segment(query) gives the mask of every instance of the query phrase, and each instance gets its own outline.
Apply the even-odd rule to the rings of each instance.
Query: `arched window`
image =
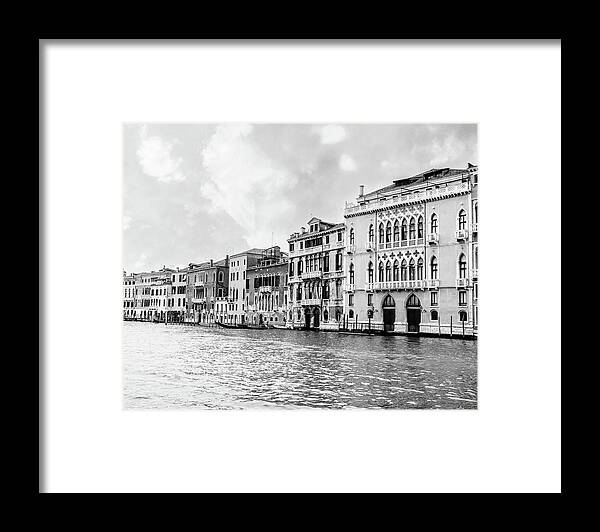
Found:
[[[434,212],[431,216],[431,233],[437,233],[438,231],[438,218],[436,214]]]
[[[467,321],[467,312],[465,311],[460,311],[459,314],[459,319],[462,323],[463,322]]]
[[[369,242],[372,242],[374,239],[374,228],[372,223],[369,227],[369,231],[368,235],[369,239]]]
[[[386,227],[386,243],[390,243],[391,242],[392,234],[392,226],[390,221],[388,221]]]
[[[403,281],[407,280],[407,265],[406,260],[403,259],[401,265],[401,280]]]
[[[399,279],[399,265],[398,260],[395,260],[393,266],[393,281],[398,281]]]
[[[350,264],[349,270],[349,274],[350,284],[354,284],[355,280],[354,282],[355,275],[354,277],[354,265],[352,264]]]
[[[289,274],[290,276],[294,276],[294,262],[292,261],[290,261],[290,270]]]
[[[458,264],[459,274],[459,278],[462,279],[466,278],[467,268],[466,258],[464,254],[461,254],[459,258]]]
[[[382,305],[382,307],[395,307],[395,302],[391,295],[388,294],[384,299]]]
[[[415,263],[414,259],[411,258],[409,262],[409,280],[415,280]]]
[[[417,238],[423,238],[423,217],[421,216],[419,216],[417,224]]]
[[[303,260],[301,257],[298,262],[298,266],[297,271],[298,271],[298,275],[301,275],[303,272]]]
[[[437,279],[438,277],[438,264],[437,259],[434,255],[431,259],[430,268],[431,279]]]
[[[354,311],[351,309],[350,308],[348,315],[350,319],[353,319],[354,317]]]
[[[421,306],[419,298],[414,294],[411,294],[406,303],[407,308],[408,307],[419,307]]]
[[[351,245],[354,244],[354,230],[352,227],[350,230],[349,236],[349,240]]]
[[[411,217],[409,227],[409,239],[415,239],[416,235],[416,228],[415,221],[414,217]]]
[[[438,311],[436,310],[432,310],[431,313],[431,320],[434,321],[438,321]]]
[[[323,285],[323,298],[325,299],[329,299],[330,297],[330,288],[329,281],[325,281]]]
[[[219,282],[223,282],[224,277],[224,273],[221,271],[220,270],[218,278]]]
[[[381,223],[379,227],[379,243],[382,244],[384,243],[384,234],[385,232],[383,223]]]
[[[371,262],[369,262],[368,269],[368,283],[373,283],[374,281],[374,270],[373,263]]]
[[[328,317],[329,317],[327,309],[325,309],[323,313],[323,319],[324,321],[328,321]]]
[[[393,237],[394,243],[398,244],[400,237],[400,228],[398,220],[395,220],[393,228]]]
[[[458,215],[458,229],[460,230],[464,230],[466,229],[467,219],[466,211],[463,209],[461,209]]]
[[[384,280],[384,267],[382,262],[379,263],[378,272],[378,280],[379,282],[383,282]]]
[[[403,241],[407,240],[407,223],[406,219],[404,219],[402,220],[401,229],[401,240]]]
[[[417,278],[418,280],[422,280],[423,278],[423,259],[421,258],[419,258],[417,262]]]
[[[387,281],[391,281],[391,264],[389,260],[388,260],[386,264],[385,280]]]

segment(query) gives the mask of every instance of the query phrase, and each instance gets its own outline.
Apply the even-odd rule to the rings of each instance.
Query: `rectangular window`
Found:
[[[370,293],[368,295],[368,305],[371,306],[373,305],[373,295],[374,294]]]
[[[294,250],[294,243],[290,243],[289,246],[290,253],[291,252],[295,251]]]
[[[342,241],[342,231],[338,231],[337,236],[337,241],[340,242]]]
[[[431,291],[431,306],[437,306],[438,304],[438,292],[433,291],[432,293]]]
[[[349,306],[353,306],[354,304],[354,296],[353,294],[349,294],[348,297],[348,302]]]
[[[462,306],[466,305],[467,303],[467,292],[465,291],[459,291],[459,305]]]

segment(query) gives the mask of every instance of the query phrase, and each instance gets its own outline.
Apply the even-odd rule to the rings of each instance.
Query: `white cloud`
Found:
[[[140,145],[137,151],[138,160],[145,174],[156,178],[162,182],[174,182],[186,180],[180,169],[183,159],[172,157],[172,151],[173,147],[176,142],[168,142],[157,136],[147,137],[147,127],[143,126],[140,131]]]
[[[221,209],[228,213],[242,228],[245,238],[251,246],[270,245],[272,232],[278,233],[281,222],[295,206],[285,195],[297,183],[297,177],[270,159],[253,141],[251,135],[253,127],[247,124],[230,124],[219,126],[202,152],[203,164],[209,178],[201,185],[201,193],[211,200],[215,210]]]
[[[332,125],[321,126],[317,131],[320,135],[322,144],[335,144],[340,142],[346,138],[346,132],[345,128],[339,125]]]
[[[138,260],[134,263],[133,267],[133,271],[136,272],[141,272],[147,270],[149,270],[147,260],[148,262],[148,257],[146,253],[142,253],[138,258]]]
[[[441,142],[437,139],[434,140],[430,147],[426,147],[429,149],[431,157],[428,164],[433,167],[447,163],[449,161],[457,159],[463,155],[467,149],[466,143],[459,139],[454,135],[449,135],[444,138],[443,142]]]
[[[353,158],[347,154],[342,154],[339,161],[339,168],[345,171],[352,172],[356,170],[357,169],[357,165]]]

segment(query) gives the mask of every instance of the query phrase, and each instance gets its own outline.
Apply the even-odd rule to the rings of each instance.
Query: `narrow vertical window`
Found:
[[[460,210],[458,217],[458,229],[460,230],[464,230],[466,229],[467,219],[466,211],[462,209]]]

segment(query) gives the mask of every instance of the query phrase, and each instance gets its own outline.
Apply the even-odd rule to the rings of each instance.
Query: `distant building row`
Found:
[[[461,333],[476,335],[478,320],[478,167],[470,165],[465,169],[433,169],[409,178],[397,180],[387,187],[365,194],[362,185],[355,204],[346,204],[343,223],[330,223],[315,217],[288,239],[288,254],[276,246],[265,249],[250,249],[215,262],[191,263],[186,267],[123,275],[124,317],[130,319],[178,322],[243,324],[247,323],[328,330],[368,328],[399,332]]]

